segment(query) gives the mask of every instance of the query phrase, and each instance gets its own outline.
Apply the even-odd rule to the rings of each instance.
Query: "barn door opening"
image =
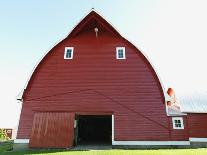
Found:
[[[108,144],[106,145],[111,145],[112,141],[112,116],[110,115],[79,115],[77,118],[76,137],[77,145],[100,145],[104,144],[102,145]]]

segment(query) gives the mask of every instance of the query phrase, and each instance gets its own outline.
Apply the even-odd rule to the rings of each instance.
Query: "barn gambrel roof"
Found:
[[[107,30],[111,32],[115,35],[121,37],[125,40],[127,41],[136,48],[139,49],[140,52],[144,57],[153,69],[154,72],[156,77],[158,80],[161,86],[162,91],[164,95],[163,94],[165,103],[168,99],[169,98],[166,92],[163,84],[161,79],[158,74],[157,71],[153,65],[153,64],[144,52],[135,46],[135,43],[131,41],[125,37],[109,22],[99,13],[93,9],[87,14],[82,18],[72,30],[65,38],[58,42],[50,49],[49,49],[39,61],[34,68],[29,77],[27,82],[26,82],[25,86],[22,90],[17,96],[17,100],[22,100],[24,95],[25,90],[27,87],[31,78],[37,67],[40,63],[46,56],[50,51],[52,49],[61,42],[65,40],[65,39],[69,37],[73,37],[81,31],[82,28],[83,30],[84,25],[85,25],[93,20],[93,22],[96,22],[107,29]],[[106,24],[107,26],[107,27],[105,26]]]

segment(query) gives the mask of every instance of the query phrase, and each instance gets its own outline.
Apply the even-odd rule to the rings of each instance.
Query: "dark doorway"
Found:
[[[78,145],[99,144],[111,144],[112,138],[112,116],[108,115],[104,116],[90,115],[80,115],[78,116],[77,131],[77,143]]]

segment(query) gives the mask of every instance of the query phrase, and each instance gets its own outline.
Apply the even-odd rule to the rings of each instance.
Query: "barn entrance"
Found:
[[[76,119],[77,119],[76,124],[75,132],[76,142],[77,145],[111,145],[112,139],[112,116],[110,115],[78,115]]]

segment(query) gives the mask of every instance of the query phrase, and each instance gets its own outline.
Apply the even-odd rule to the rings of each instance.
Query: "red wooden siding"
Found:
[[[68,113],[64,113],[44,112],[36,113],[35,112],[34,118],[31,136],[30,139],[30,144],[29,144],[31,148],[67,148],[72,146],[73,144],[73,140],[74,120],[74,114]]]
[[[17,139],[29,139],[31,134],[32,124],[34,116],[34,111],[31,110],[31,106],[27,104],[25,104],[23,103],[20,117],[19,126],[18,125]]]
[[[207,138],[207,114],[188,114],[189,130],[189,135],[190,137],[199,138]]]
[[[185,129],[173,129],[173,126],[172,117],[169,117],[170,128],[171,138],[172,141],[184,141],[184,140],[188,141],[189,139],[189,130],[188,123],[186,117],[187,116],[178,116],[183,118],[184,128]]]
[[[33,118],[33,111],[48,111],[82,113],[114,113],[115,119],[115,140],[169,140],[170,133],[168,120],[165,108],[164,97],[160,83],[152,67],[144,56],[136,47],[116,33],[111,28],[106,21],[93,12],[87,17],[86,23],[81,22],[75,30],[79,32],[72,32],[72,34],[53,48],[40,63],[33,74],[27,87],[24,93],[24,99],[19,128],[17,138],[29,138],[31,133],[31,129]],[[116,60],[116,47],[125,47],[126,53],[126,60]],[[74,54],[72,60],[63,60],[65,47],[74,47]],[[99,27],[98,37],[95,36],[94,27]]]

